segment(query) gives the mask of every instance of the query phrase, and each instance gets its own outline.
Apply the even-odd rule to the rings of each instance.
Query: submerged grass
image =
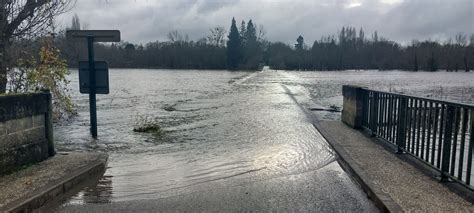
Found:
[[[133,130],[135,132],[150,133],[154,133],[160,135],[164,134],[163,133],[163,132],[157,118],[149,115],[136,114],[135,122]]]

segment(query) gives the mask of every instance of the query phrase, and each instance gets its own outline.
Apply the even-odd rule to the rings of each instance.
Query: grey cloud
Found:
[[[460,32],[468,33],[469,34],[474,33],[474,1],[470,0],[454,0],[450,1],[438,0],[433,0],[428,4],[424,1],[413,1],[402,4],[390,11],[381,21],[388,24],[382,28],[387,34],[398,40],[417,39],[443,39],[447,37],[451,37]]]
[[[387,38],[406,43],[412,39],[442,39],[453,36],[459,32],[474,33],[473,20],[474,8],[472,0],[324,0],[219,0],[107,0],[79,0],[75,9],[59,17],[59,23],[69,24],[71,16],[76,13],[94,29],[121,29],[123,39],[134,42],[145,42],[157,40],[165,40],[168,32],[172,30],[177,30],[184,34],[188,34],[191,39],[198,39],[206,36],[209,28],[220,25],[228,28],[233,16],[239,21],[252,19],[258,24],[263,24],[267,32],[267,38],[272,41],[293,42],[299,34],[303,35],[308,44],[324,35],[336,33],[341,27],[349,25],[357,27],[364,27],[367,36],[375,30]]]
[[[237,3],[237,1],[213,1],[199,0],[198,2],[197,0],[198,7],[198,11],[201,13],[209,13],[217,11],[228,6],[229,6],[233,5]]]

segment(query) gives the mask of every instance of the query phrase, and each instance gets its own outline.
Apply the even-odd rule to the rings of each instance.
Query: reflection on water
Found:
[[[359,84],[368,85],[383,82],[392,82],[397,79],[398,84],[387,83],[375,85],[390,85],[394,89],[401,87],[407,90],[412,87],[419,95],[433,86],[421,87],[417,81],[431,86],[441,78],[431,73],[389,72],[391,78],[386,78],[383,72],[294,72],[270,71],[250,73],[245,72],[145,70],[115,69],[110,71],[111,95],[98,96],[99,140],[90,139],[88,128],[88,96],[77,94],[77,71],[71,75],[75,101],[79,108],[79,117],[55,127],[57,146],[60,151],[96,151],[109,153],[109,166],[104,177],[97,186],[85,189],[68,201],[67,205],[90,203],[99,203],[168,197],[179,194],[199,191],[212,185],[242,185],[250,181],[265,180],[285,175],[316,171],[335,161],[335,155],[322,137],[312,126],[302,108],[316,104],[326,106],[342,102],[340,92],[342,84]],[[163,137],[157,137],[151,134],[132,132],[137,113],[156,117],[165,133]],[[466,75],[452,75],[443,91],[452,91],[449,85],[472,91],[472,81],[466,81]],[[327,117],[336,119],[339,113],[327,113]],[[338,174],[343,171],[339,167],[330,167]],[[360,194],[360,200],[367,199]]]
[[[96,203],[109,203],[111,202],[110,198],[112,197],[112,176],[104,175],[98,182],[96,185],[88,186],[84,187],[84,189],[77,194],[74,199],[70,201],[70,204]]]

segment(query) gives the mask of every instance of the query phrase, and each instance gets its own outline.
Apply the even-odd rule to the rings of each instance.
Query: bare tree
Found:
[[[70,29],[73,30],[80,30],[81,28],[80,20],[77,14],[73,14],[75,15],[72,18],[71,25]]]
[[[184,36],[177,31],[178,30],[172,30],[174,31],[170,31],[167,36],[171,43],[179,42],[189,42],[189,37],[186,33]]]
[[[82,22],[81,27],[82,30],[89,30],[90,28],[90,26],[89,22],[84,22],[86,21]]]
[[[221,26],[217,26],[219,27],[211,28],[210,31],[210,35],[208,36],[208,40],[211,45],[220,46],[224,46],[225,42],[226,32],[225,28]]]
[[[170,31],[167,35],[168,39],[173,43],[177,41],[178,41],[182,40],[182,34],[181,36],[177,30],[172,30],[174,31]]]
[[[467,39],[467,35],[466,35],[463,33],[459,33],[455,36],[455,40],[456,44],[462,47],[466,46],[468,43]]]
[[[71,8],[74,4],[76,0],[0,0],[0,93],[5,93],[6,89],[7,78],[6,78],[9,67],[8,58],[8,50],[13,38],[29,38],[38,36],[45,32],[45,30],[53,24],[53,18]]]
[[[174,30],[168,33],[168,39],[173,43],[177,41],[182,40],[183,38],[178,32],[177,30]]]

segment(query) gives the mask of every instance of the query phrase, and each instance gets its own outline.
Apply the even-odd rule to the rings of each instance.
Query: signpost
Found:
[[[96,84],[95,89],[96,94],[109,94],[109,84],[108,67],[107,62],[103,61],[94,61],[95,81]],[[90,79],[89,61],[80,61],[78,69],[79,69],[79,79],[80,93],[85,94],[89,94],[91,86]]]
[[[89,93],[90,115],[91,126],[90,130],[93,138],[97,138],[97,124],[96,101],[96,94],[108,94],[109,90],[108,85],[108,67],[106,62],[100,61],[94,61],[94,53],[93,42],[120,42],[120,31],[116,30],[68,30],[65,35],[69,41],[78,42],[87,42],[88,46],[88,62],[79,62],[80,93]],[[96,73],[96,69],[100,71]],[[89,81],[86,80],[87,76]],[[104,72],[106,76],[104,78]]]

